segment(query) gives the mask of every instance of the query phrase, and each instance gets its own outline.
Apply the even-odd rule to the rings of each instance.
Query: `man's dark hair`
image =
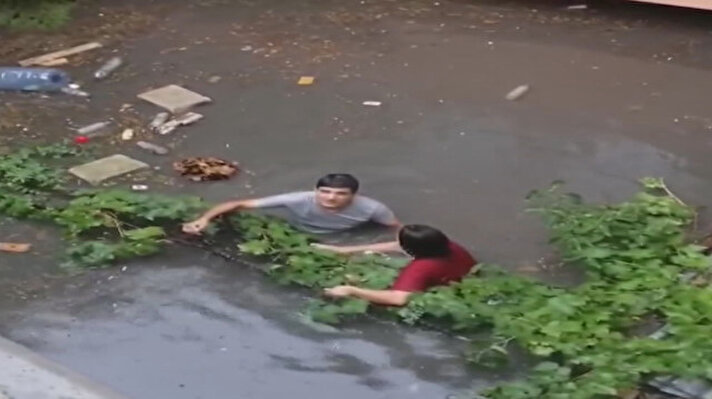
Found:
[[[350,189],[353,194],[357,193],[359,186],[359,181],[355,177],[350,174],[340,173],[332,173],[324,176],[319,179],[316,184],[317,189],[321,187],[338,188],[346,188]]]
[[[424,225],[410,224],[402,227],[398,234],[399,243],[403,250],[415,258],[440,258],[450,256],[449,239],[444,233],[437,229]]]

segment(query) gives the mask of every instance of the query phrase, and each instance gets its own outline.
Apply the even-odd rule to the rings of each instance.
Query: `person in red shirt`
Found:
[[[477,263],[468,251],[458,244],[452,241],[441,231],[425,225],[405,225],[398,231],[398,242],[402,250],[414,258],[408,265],[403,268],[390,288],[386,290],[371,290],[348,285],[343,285],[325,289],[325,295],[337,298],[354,297],[364,299],[377,304],[395,306],[402,306],[406,304],[411,294],[415,292],[422,292],[434,286],[445,285],[462,279]],[[324,249],[330,249],[343,253],[348,253],[361,247],[341,247],[337,249],[326,246],[319,246]]]

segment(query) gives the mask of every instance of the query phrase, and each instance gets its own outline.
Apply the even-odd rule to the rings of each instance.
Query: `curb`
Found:
[[[84,376],[41,356],[27,348],[0,336],[0,399],[22,399],[26,398],[47,399],[62,399],[66,398],[79,399],[127,399],[127,398]]]

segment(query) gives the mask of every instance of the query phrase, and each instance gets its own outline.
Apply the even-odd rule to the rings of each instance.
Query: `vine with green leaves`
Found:
[[[500,385],[481,393],[491,399],[580,399],[614,397],[648,379],[660,375],[712,379],[712,344],[707,336],[712,329],[712,293],[708,280],[709,259],[701,253],[702,248],[689,243],[686,234],[696,214],[670,193],[660,179],[643,179],[643,191],[628,201],[614,205],[585,204],[576,196],[562,193],[559,187],[533,193],[529,198],[530,210],[542,215],[552,233],[552,241],[567,264],[587,270],[587,281],[573,288],[556,287],[488,266],[460,282],[416,295],[406,307],[384,311],[408,324],[435,324],[467,337],[477,337],[490,330],[492,339],[485,344],[474,338],[465,356],[474,364],[493,367],[506,361],[511,344],[526,349],[538,362],[526,379]],[[109,189],[71,191],[64,174],[49,166],[50,159],[78,155],[67,146],[51,146],[17,152],[0,157],[0,214],[42,222],[49,222],[63,229],[68,245],[65,264],[74,267],[104,267],[120,260],[157,253],[184,220],[190,219],[206,207],[198,198],[152,195]],[[403,262],[376,255],[346,257],[310,247],[311,239],[278,219],[240,214],[229,218],[222,231],[238,231],[240,252],[272,261],[265,271],[279,283],[319,289],[340,284],[350,284],[377,289],[387,288]],[[334,301],[316,300],[309,305],[309,314],[317,321],[336,323],[372,310],[366,302],[353,299]],[[665,325],[667,334],[659,339],[651,338],[644,327]]]
[[[75,0],[0,0],[0,27],[6,27],[16,30],[31,30],[35,29],[46,30],[56,29],[64,25],[70,20],[71,12],[75,5]]]

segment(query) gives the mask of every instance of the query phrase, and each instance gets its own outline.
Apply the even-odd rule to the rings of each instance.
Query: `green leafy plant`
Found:
[[[47,30],[58,28],[67,23],[70,19],[70,15],[75,3],[73,0],[0,0],[0,26],[4,26],[18,30],[36,29]]]
[[[646,379],[660,375],[712,379],[712,344],[708,338],[712,327],[712,290],[710,286],[709,259],[701,253],[701,247],[688,243],[687,230],[694,220],[695,212],[673,195],[661,179],[644,179],[643,191],[628,201],[613,205],[586,204],[576,195],[562,193],[560,187],[534,192],[529,198],[530,210],[541,215],[551,230],[551,239],[568,265],[585,269],[588,277],[583,284],[570,288],[556,287],[515,275],[489,264],[460,282],[415,295],[406,307],[381,310],[379,314],[397,318],[406,323],[446,329],[472,340],[463,356],[479,367],[497,367],[506,361],[510,345],[515,344],[538,362],[526,380],[503,384],[481,393],[490,399],[587,399],[615,397]],[[62,157],[77,155],[70,147],[58,146],[19,151],[0,158],[0,215],[52,223],[63,230],[68,244],[66,265],[74,267],[106,267],[117,261],[157,253],[180,223],[195,216],[205,205],[196,198],[149,195],[111,189],[73,191],[66,188],[65,178],[47,163]],[[239,233],[239,248],[244,254],[270,261],[264,271],[279,283],[317,290],[338,284],[352,284],[374,289],[387,288],[404,262],[377,255],[346,257],[312,248],[311,238],[273,218],[241,214],[230,218],[221,228]],[[315,320],[333,324],[362,315],[373,309],[361,300],[329,301],[318,299],[311,302],[306,312]],[[642,326],[667,324],[667,336],[654,340],[641,333]],[[481,341],[486,332],[493,338]]]
[[[64,265],[70,267],[105,267],[115,261],[158,253],[165,240],[164,226],[177,226],[181,221],[193,216],[205,206],[198,198],[186,197],[179,198],[111,189],[74,191],[66,187],[67,182],[64,174],[47,162],[81,155],[79,150],[66,144],[60,144],[20,150],[0,157],[0,213],[13,217],[49,222],[63,228],[68,246]]]

